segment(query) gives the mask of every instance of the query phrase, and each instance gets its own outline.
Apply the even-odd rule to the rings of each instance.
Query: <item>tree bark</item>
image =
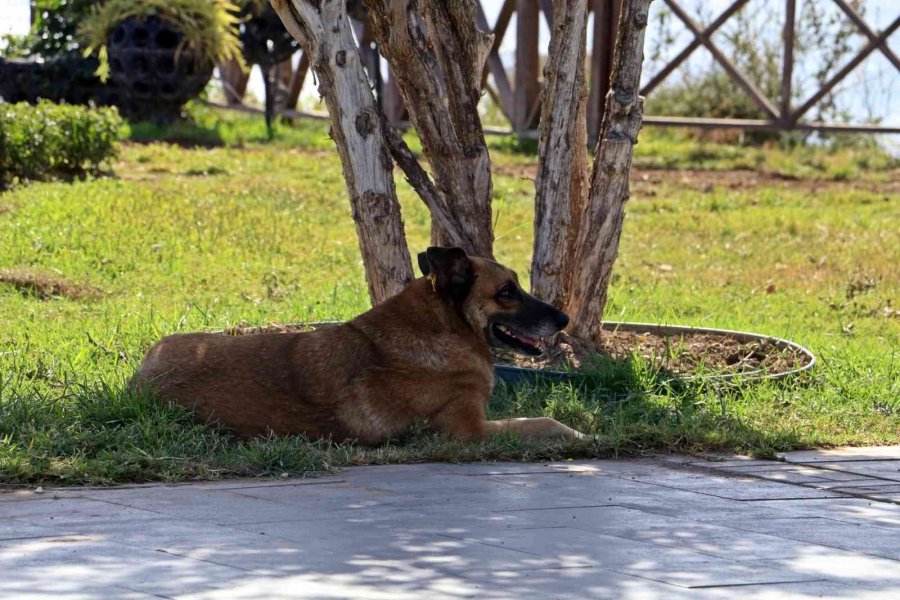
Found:
[[[419,135],[434,176],[434,187],[455,226],[455,233],[445,229],[441,219],[433,219],[432,242],[439,245],[458,244],[471,254],[491,258],[493,254],[493,235],[491,223],[491,165],[477,109],[482,69],[493,40],[492,36],[478,30],[475,24],[476,7],[473,0],[365,0],[379,49],[390,65],[413,124]]]
[[[281,18],[286,28],[301,45],[318,80],[320,94],[324,97],[332,120],[332,136],[339,151],[364,264],[369,293],[373,303],[377,304],[398,292],[414,278],[392,172],[393,164],[385,138],[382,121],[360,60],[344,0],[271,0],[271,4]]]
[[[249,72],[245,72],[237,60],[232,59],[226,62],[219,63],[218,68],[223,84],[225,99],[228,105],[237,105],[242,103],[246,90],[249,78]]]
[[[532,291],[538,297],[558,307],[566,305],[568,285],[566,267],[574,251],[573,244],[578,227],[578,218],[584,206],[588,188],[586,124],[585,114],[587,93],[584,68],[587,21],[587,0],[555,0],[553,12],[554,18],[549,51],[544,70],[544,91],[539,129],[538,170],[535,185],[536,189],[533,256],[531,268]]]
[[[629,197],[628,179],[634,147],[642,121],[643,100],[638,93],[642,65],[644,36],[647,23],[650,0],[623,0],[610,85],[592,172],[590,191],[574,241],[574,253],[570,258],[570,288],[566,309],[572,318],[571,335],[598,340],[613,266],[617,256],[626,203]]]

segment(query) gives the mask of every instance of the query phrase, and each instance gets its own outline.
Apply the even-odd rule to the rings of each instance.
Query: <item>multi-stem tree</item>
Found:
[[[270,0],[290,33],[299,41],[315,73],[332,119],[332,134],[340,154],[372,300],[376,304],[398,291],[413,275],[393,178],[395,162],[432,213],[432,242],[459,246],[476,256],[493,257],[491,164],[477,108],[484,65],[494,37],[476,27],[476,0],[364,0],[379,50],[389,64],[427,159],[430,173],[426,171],[378,109],[356,47],[344,0]],[[609,284],[621,234],[632,154],[642,119],[642,99],[638,93],[649,0],[622,0],[610,86],[594,160],[588,161],[585,109],[588,94],[585,76],[586,37],[589,0],[554,0],[550,48],[544,72],[535,209],[534,247],[531,280],[534,293],[567,311],[572,316],[571,335],[591,339],[598,337]]]

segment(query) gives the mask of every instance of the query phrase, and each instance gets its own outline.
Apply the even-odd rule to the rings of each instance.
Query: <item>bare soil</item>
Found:
[[[651,186],[664,182],[676,183],[681,186],[705,192],[711,191],[716,187],[725,187],[731,189],[742,189],[761,186],[778,185],[793,188],[800,188],[813,193],[826,189],[860,189],[891,194],[900,193],[900,178],[890,176],[887,181],[859,180],[800,179],[773,172],[749,170],[650,169],[644,168],[631,168],[630,181],[636,194],[653,189]],[[495,174],[532,180],[536,177],[536,164],[499,164],[492,167]]]
[[[545,370],[580,370],[601,356],[623,361],[637,356],[649,362],[653,368],[677,375],[712,375],[763,372],[770,375],[787,372],[805,366],[808,356],[792,349],[780,349],[771,341],[745,342],[728,335],[704,333],[697,333],[669,336],[653,333],[641,333],[621,331],[604,331],[599,344],[577,339],[562,332],[542,357],[530,357],[498,349],[493,350],[495,363]],[[244,335],[260,333],[281,333],[309,331],[337,324],[299,325],[272,325],[257,327],[238,325],[223,331],[228,335]]]
[[[94,287],[87,285],[74,284],[66,281],[59,277],[45,274],[36,273],[25,270],[0,270],[0,284],[6,284],[12,286],[24,294],[34,296],[41,300],[48,300],[55,297],[60,297],[72,300],[77,300],[98,298],[104,295],[102,291]]]

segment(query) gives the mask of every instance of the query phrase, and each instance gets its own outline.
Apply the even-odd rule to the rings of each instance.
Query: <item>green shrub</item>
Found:
[[[117,142],[123,123],[115,108],[96,108],[68,105],[59,105],[44,101],[36,105],[23,104],[0,104],[0,185],[9,183],[16,179],[44,179],[55,176],[76,176],[99,170],[101,164],[115,156]]]

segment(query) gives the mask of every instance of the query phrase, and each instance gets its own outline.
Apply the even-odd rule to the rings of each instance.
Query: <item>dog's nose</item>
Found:
[[[559,330],[563,330],[568,325],[570,320],[569,316],[565,313],[561,311],[557,311],[555,318],[555,324]]]

